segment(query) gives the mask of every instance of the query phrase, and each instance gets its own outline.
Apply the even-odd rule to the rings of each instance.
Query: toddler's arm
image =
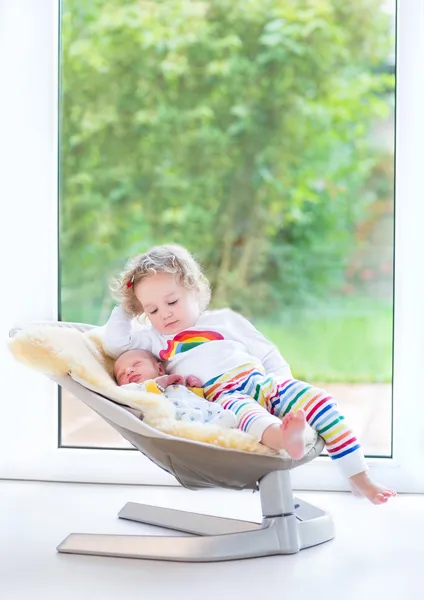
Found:
[[[132,324],[133,316],[125,312],[121,305],[114,308],[105,327],[105,331],[103,343],[105,351],[113,358],[117,358],[121,354],[126,351],[136,349],[140,349],[151,350],[151,343],[148,337],[142,329],[137,331],[133,329]]]

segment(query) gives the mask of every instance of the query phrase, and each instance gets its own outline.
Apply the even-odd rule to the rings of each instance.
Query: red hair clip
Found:
[[[126,285],[128,288],[132,288],[133,286],[134,278],[134,274],[131,279],[131,280],[128,281]]]

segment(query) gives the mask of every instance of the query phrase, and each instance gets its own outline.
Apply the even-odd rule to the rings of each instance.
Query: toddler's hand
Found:
[[[200,379],[198,377],[191,375],[188,378],[187,376],[186,385],[189,387],[197,388],[201,388],[202,387],[202,383]]]

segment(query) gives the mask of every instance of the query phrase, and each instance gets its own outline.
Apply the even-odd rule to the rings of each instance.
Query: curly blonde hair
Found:
[[[149,251],[129,259],[119,278],[113,282],[111,289],[115,298],[127,312],[136,315],[144,314],[144,308],[134,293],[135,286],[143,279],[161,272],[175,274],[177,281],[189,289],[197,289],[199,293],[199,305],[201,311],[205,310],[210,302],[211,294],[210,283],[204,275],[200,266],[188,250],[181,246],[174,244],[151,247]]]

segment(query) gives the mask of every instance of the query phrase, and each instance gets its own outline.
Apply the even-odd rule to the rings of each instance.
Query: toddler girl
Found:
[[[306,421],[324,438],[329,456],[337,463],[355,491],[362,494],[375,504],[385,503],[395,492],[371,480],[367,473],[367,466],[359,443],[329,394],[306,383],[294,379],[289,366],[277,349],[248,321],[240,315],[228,309],[206,311],[210,298],[210,286],[199,265],[187,250],[177,245],[156,246],[129,261],[118,283],[120,305],[113,310],[105,329],[104,349],[114,358],[131,349],[146,349],[166,362],[167,372],[187,377],[192,374],[201,381],[206,399],[232,411],[236,416],[238,428],[253,435],[264,444],[274,449],[284,449],[294,458],[300,458],[304,452],[304,430]],[[139,329],[132,328],[132,317],[144,314],[147,320]]]

